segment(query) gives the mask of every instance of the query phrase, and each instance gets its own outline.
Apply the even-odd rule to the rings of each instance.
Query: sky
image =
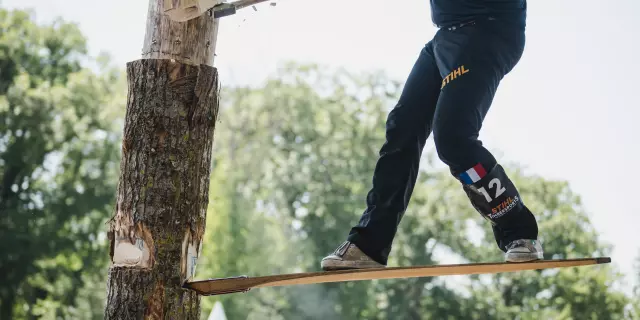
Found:
[[[640,15],[640,0],[537,0],[529,2],[526,50],[519,64],[501,83],[480,135],[485,146],[496,153],[500,162],[517,162],[526,167],[528,172],[549,178],[566,180],[581,197],[602,240],[613,245],[612,261],[615,267],[627,274],[631,273],[634,260],[640,253],[640,202],[635,201],[637,184],[640,180],[640,126],[635,125],[640,117],[640,103],[637,98],[640,70],[640,28],[633,20]],[[429,0],[276,0],[277,6],[257,5],[258,12],[248,9],[221,20],[215,65],[218,69],[222,85],[243,84],[258,85],[282,63],[289,60],[318,63],[331,67],[344,67],[352,71],[382,70],[404,82],[422,46],[433,37],[437,29],[431,22]],[[117,64],[139,59],[144,36],[148,0],[0,0],[0,6],[11,8],[33,8],[38,20],[45,22],[57,17],[77,23],[87,38],[91,53],[108,52]],[[430,137],[427,148],[434,148]],[[628,277],[630,283],[637,279]]]

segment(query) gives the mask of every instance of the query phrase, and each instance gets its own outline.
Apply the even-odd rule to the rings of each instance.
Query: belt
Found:
[[[452,26],[444,27],[443,28],[449,31],[453,31],[457,29],[461,28],[465,26],[471,25],[475,25],[478,20],[470,20],[472,21],[466,21]],[[493,17],[485,17],[487,18],[478,19],[481,20],[488,20],[493,21],[497,19]]]

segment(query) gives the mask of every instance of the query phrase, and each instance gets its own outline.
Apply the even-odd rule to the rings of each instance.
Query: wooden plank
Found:
[[[312,284],[335,282],[406,278],[457,275],[486,274],[555,268],[574,267],[608,263],[612,262],[609,257],[557,260],[544,260],[522,263],[510,263],[506,262],[492,263],[457,264],[405,267],[397,267],[332,271],[326,272],[312,272],[254,277],[245,276],[194,281],[186,283],[184,287],[195,291],[201,295],[216,295],[250,291],[249,290],[254,288]]]

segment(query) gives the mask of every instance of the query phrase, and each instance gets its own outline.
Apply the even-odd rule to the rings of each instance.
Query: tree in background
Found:
[[[225,90],[214,156],[210,206],[203,261],[199,266],[200,277],[220,277],[246,274],[252,276],[318,270],[320,259],[340,242],[361,213],[379,148],[384,140],[384,123],[388,108],[398,95],[400,86],[380,73],[355,75],[341,70],[328,72],[317,66],[289,64],[259,88],[242,87]],[[223,302],[229,318],[248,319],[487,319],[623,319],[630,299],[614,288],[619,279],[609,266],[589,268],[576,268],[481,276],[389,280],[261,289],[245,294],[202,299],[206,311],[218,298]],[[427,153],[412,203],[402,222],[392,253],[391,265],[419,265],[444,263],[446,257],[462,262],[477,262],[501,259],[501,253],[496,249],[490,227],[471,207],[455,180],[445,169],[438,169],[432,153]],[[529,206],[537,213],[548,258],[572,258],[608,254],[609,248],[600,241],[577,197],[565,183],[525,174],[512,164],[510,172]]]
[[[29,12],[0,10],[0,253],[0,319],[100,319],[103,302],[106,267],[104,224],[111,210],[118,170],[121,120],[126,100],[126,83],[122,72],[110,68],[106,57],[93,59],[87,55],[85,40],[75,25],[58,20],[46,25],[37,25]],[[99,73],[84,67],[80,63],[95,63]]]
[[[0,319],[102,319],[107,261],[103,233],[115,194],[126,93],[124,73],[110,68],[106,60],[93,61],[86,53],[85,41],[75,26],[61,21],[48,25],[36,25],[28,12],[0,10],[0,253]],[[351,74],[342,70],[324,70],[319,67],[290,64],[257,88],[224,88],[215,144],[204,255],[198,264],[198,278],[239,275],[266,275],[319,269],[319,259],[335,248],[362,211],[379,147],[383,141],[387,108],[393,104],[401,86],[379,73]],[[640,288],[633,303],[615,288],[619,277],[607,266],[482,276],[389,280],[259,289],[249,293],[203,298],[204,319],[216,300],[223,301],[228,319],[576,319],[638,319]],[[472,262],[500,259],[487,224],[470,207],[455,180],[427,154],[412,203],[400,227],[391,260],[392,265],[442,264],[446,257]],[[600,242],[580,202],[566,183],[526,175],[514,165],[508,166],[527,203],[539,214],[547,257],[560,258],[606,255],[610,249]],[[98,74],[80,65],[83,60],[97,63]]]
[[[632,311],[631,311],[634,317],[633,319],[640,319],[640,254],[639,254],[636,259],[635,264],[635,274],[636,282],[634,288],[634,293]]]
[[[352,218],[341,213],[349,206],[356,209],[364,180],[374,164],[360,159],[376,155],[375,145],[380,140],[379,121],[384,115],[385,102],[380,100],[380,96],[392,98],[400,84],[378,77],[379,83],[369,90],[344,71],[318,77],[316,84],[302,81],[306,71],[313,73],[316,68],[290,65],[259,89],[243,88],[223,89],[219,129],[214,148],[214,170],[211,179],[211,199],[203,260],[199,265],[199,274],[207,277],[220,275],[245,274],[255,275],[316,270],[318,265],[317,255],[335,245],[337,223],[343,225]],[[335,305],[321,285],[256,291],[249,294],[224,297],[225,309],[231,318],[250,319],[336,318],[347,313],[335,310]],[[308,212],[296,211],[308,202],[330,205],[332,209],[319,212],[327,220],[303,221]],[[369,107],[363,107],[360,101],[344,90],[357,90],[370,96]],[[319,147],[325,152],[322,159],[308,153]],[[380,110],[377,115],[366,109],[377,104]],[[203,306],[211,308],[213,300],[203,298]],[[322,248],[317,247],[310,237],[324,243]],[[313,235],[306,233],[311,223],[315,229]],[[305,131],[306,137],[296,137],[296,131]],[[305,189],[310,192],[298,201]],[[319,163],[319,170],[308,168]],[[360,144],[366,149],[351,147]],[[343,306],[351,305],[349,301],[344,301]],[[365,297],[354,297],[360,302]],[[367,284],[357,284],[365,289]],[[354,151],[362,155],[351,155]]]

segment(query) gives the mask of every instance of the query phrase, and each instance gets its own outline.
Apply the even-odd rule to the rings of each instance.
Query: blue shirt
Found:
[[[515,23],[522,26],[525,26],[527,5],[526,0],[430,0],[432,19],[433,23],[440,27],[450,26],[482,17],[493,17],[497,19]]]

